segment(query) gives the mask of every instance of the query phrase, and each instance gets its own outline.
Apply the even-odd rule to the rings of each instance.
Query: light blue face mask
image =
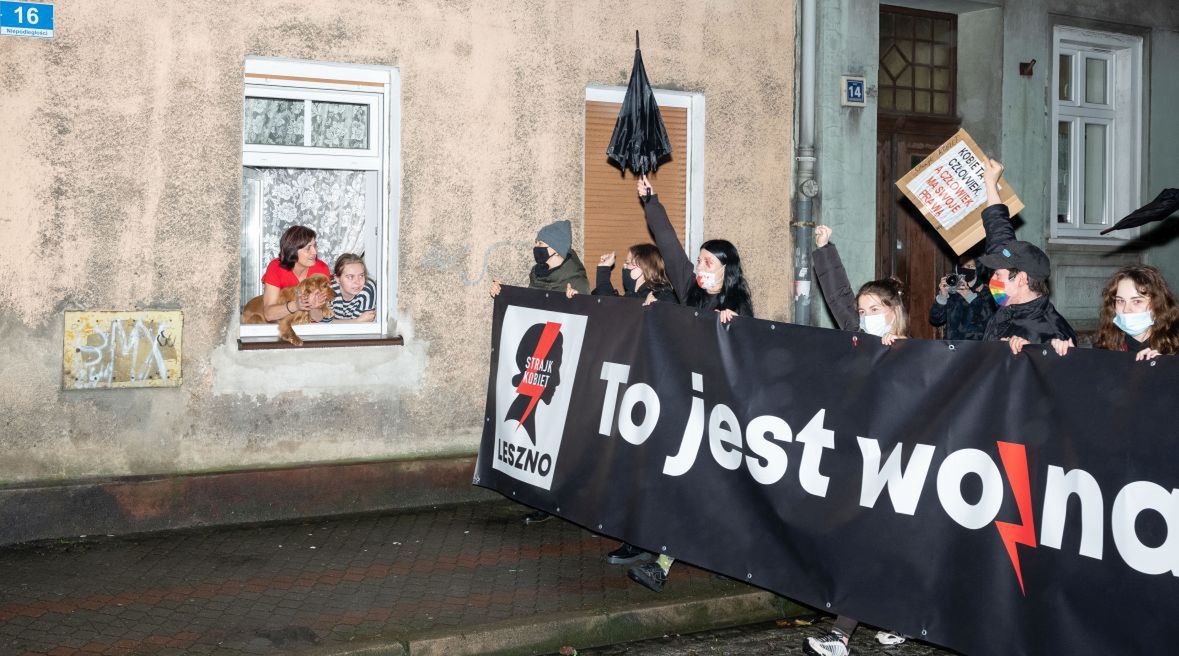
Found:
[[[1133,337],[1137,337],[1148,330],[1153,326],[1153,317],[1151,312],[1128,313],[1117,313],[1114,322],[1116,326],[1127,334]]]

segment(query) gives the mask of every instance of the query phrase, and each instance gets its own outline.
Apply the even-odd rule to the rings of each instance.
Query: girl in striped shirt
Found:
[[[331,284],[337,296],[332,300],[333,323],[367,323],[375,321],[376,286],[374,281],[368,277],[367,270],[363,257],[350,253],[344,253],[337,258],[334,265],[334,278]]]

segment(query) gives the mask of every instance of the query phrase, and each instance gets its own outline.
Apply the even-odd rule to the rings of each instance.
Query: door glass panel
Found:
[[[945,93],[935,93],[933,95],[933,112],[939,114],[949,114],[949,96]]]
[[[922,113],[931,113],[931,99],[929,91],[914,91],[914,111]]]
[[[898,89],[896,92],[896,109],[899,111],[913,111],[912,92],[908,90],[902,90]]]

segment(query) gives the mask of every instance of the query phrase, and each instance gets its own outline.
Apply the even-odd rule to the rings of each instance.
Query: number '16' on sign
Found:
[[[0,35],[9,36],[23,36],[45,38],[52,38],[54,26],[54,5],[45,3],[0,1]]]

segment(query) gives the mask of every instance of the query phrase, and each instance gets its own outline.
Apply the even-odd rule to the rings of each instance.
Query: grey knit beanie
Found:
[[[569,220],[560,220],[544,226],[537,234],[536,240],[544,242],[555,251],[559,255],[563,257],[567,256],[571,248],[572,243],[571,224]]]

